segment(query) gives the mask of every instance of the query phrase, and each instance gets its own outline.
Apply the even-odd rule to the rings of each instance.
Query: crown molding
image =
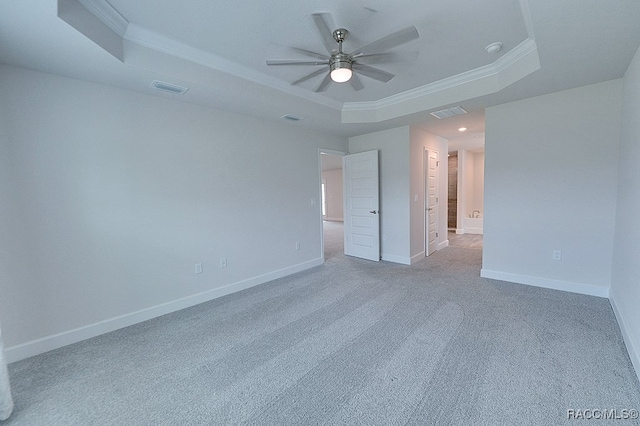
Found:
[[[467,99],[496,92],[540,68],[536,42],[532,39],[528,38],[491,64],[481,67],[376,101],[368,102],[348,102],[343,105],[342,111],[343,123],[357,123],[378,122],[398,117]],[[464,87],[467,96],[463,99],[452,96],[447,96],[447,92],[452,95],[457,95],[458,89]]]
[[[343,123],[375,123],[427,110],[468,99],[496,92],[521,79],[540,68],[539,58],[530,20],[528,0],[519,0],[529,37],[491,64],[375,101],[361,102],[341,102],[332,100],[287,83],[258,71],[216,55],[163,36],[130,22],[106,0],[76,0],[92,15],[103,23],[123,40],[183,60],[203,66],[208,69],[225,73],[249,81],[341,111]]]
[[[106,0],[77,0],[86,10],[124,40],[184,60],[203,66],[210,69],[222,72],[290,94],[341,111],[343,103],[322,97],[318,97],[304,89],[296,87],[257,71],[248,68],[211,53],[201,50],[155,33],[135,24],[131,23]]]
[[[124,38],[129,24],[128,20],[123,16],[106,0],[78,0],[80,4],[86,8],[91,13],[119,36]]]
[[[528,38],[535,40],[533,28],[533,24],[531,16],[529,4],[528,0],[519,0],[520,5],[525,25],[527,30]]]
[[[147,48],[187,61],[246,80],[306,99],[325,106],[338,110],[342,109],[342,103],[325,98],[314,97],[312,93],[272,77],[219,56],[163,36],[130,22],[124,38],[128,41]]]

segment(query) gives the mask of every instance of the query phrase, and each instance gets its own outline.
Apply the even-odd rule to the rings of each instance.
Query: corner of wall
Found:
[[[610,303],[615,316],[621,331],[622,336],[629,356],[639,381],[640,381],[640,347],[633,337],[632,330],[622,314],[618,304],[616,301],[615,292],[612,292],[609,298]]]

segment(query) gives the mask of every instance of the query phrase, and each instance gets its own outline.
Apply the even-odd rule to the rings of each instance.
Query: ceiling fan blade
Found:
[[[320,69],[309,74],[291,83],[291,85],[296,85],[307,80],[312,78],[316,76],[326,72],[326,69]]]
[[[413,25],[404,29],[391,34],[375,41],[354,51],[351,55],[357,55],[361,54],[363,55],[375,53],[384,52],[390,49],[416,39],[419,38],[419,34],[417,30]]]
[[[359,63],[355,63],[351,66],[360,74],[379,81],[383,82],[387,82],[392,79],[396,75],[386,71],[367,65]]]
[[[290,50],[291,49],[298,52],[310,57],[328,61],[330,58],[329,56],[311,51],[304,49],[294,47],[290,47]]]
[[[318,93],[319,92],[324,92],[327,88],[328,86],[331,82],[330,73],[327,73],[326,77],[322,80],[322,82],[318,85],[314,91],[314,92]]]
[[[353,61],[369,64],[373,64],[394,62],[407,61],[411,61],[415,60],[418,56],[417,50],[412,52],[390,52],[373,54],[365,55],[353,55]]]
[[[329,25],[328,20],[332,15],[328,13],[313,13],[312,17],[320,35],[323,43],[327,50],[330,52],[337,49],[337,43],[333,37],[333,32]]]
[[[299,60],[267,60],[266,65],[270,66],[293,65],[327,65],[330,63],[327,61],[319,61]]]
[[[357,91],[361,90],[365,87],[364,86],[356,73],[353,73],[349,81],[353,89]]]

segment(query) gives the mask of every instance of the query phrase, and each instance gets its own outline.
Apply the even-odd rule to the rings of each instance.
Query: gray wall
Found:
[[[487,108],[486,113],[484,227],[483,276],[607,297],[611,280],[614,219],[615,221],[621,108],[621,79]],[[552,257],[553,250],[562,250],[562,261],[555,261]]]
[[[613,257],[613,270],[611,286],[611,300],[624,336],[626,345],[637,373],[640,377],[640,177],[640,49],[636,54],[624,77],[623,94],[623,106],[618,188],[618,196]]]
[[[0,273],[0,320],[8,359],[14,360],[181,308],[321,263],[321,221],[318,162],[318,148],[346,151],[346,140],[300,130],[291,124],[268,122],[162,98],[3,65],[0,69]],[[203,274],[195,275],[194,264],[203,263]],[[228,266],[220,269],[219,260],[226,257]]]
[[[410,135],[409,125],[397,128],[349,138],[349,153],[356,153],[379,149],[380,214],[381,256],[383,260],[408,264],[410,263],[410,209],[410,180],[409,157]]]

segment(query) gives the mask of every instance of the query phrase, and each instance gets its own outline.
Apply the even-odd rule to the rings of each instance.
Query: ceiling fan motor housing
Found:
[[[337,53],[332,55],[330,59],[330,63],[329,63],[331,71],[342,68],[347,68],[352,69],[352,60],[349,55],[342,53]]]
[[[347,38],[348,32],[345,28],[339,28],[333,31],[333,37],[336,42],[340,43],[344,41]]]

